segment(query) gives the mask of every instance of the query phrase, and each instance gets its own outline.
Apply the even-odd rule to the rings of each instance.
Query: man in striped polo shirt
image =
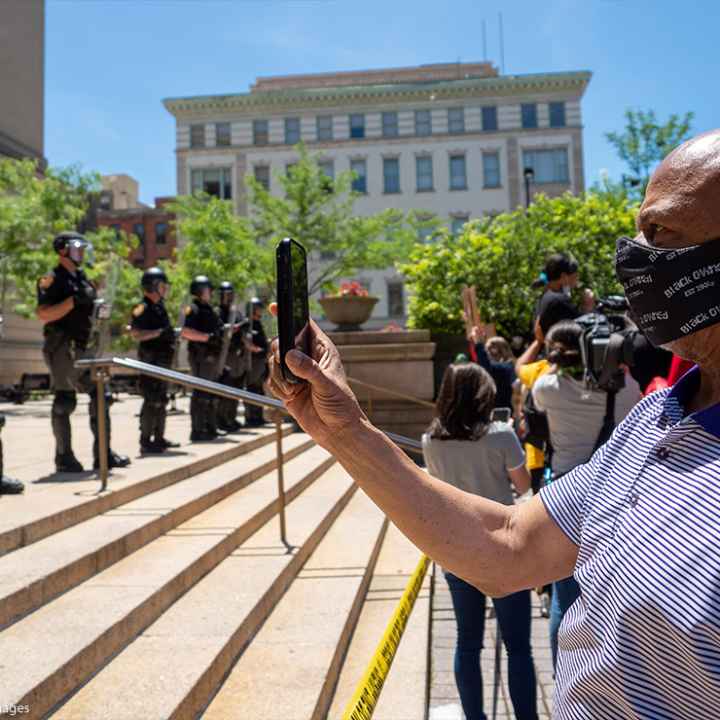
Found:
[[[275,361],[270,385],[307,432],[332,453],[398,527],[436,561],[490,595],[503,595],[575,574],[582,594],[566,615],[561,630],[554,717],[564,720],[595,719],[699,720],[720,717],[720,291],[720,129],[698,137],[675,150],[654,173],[638,217],[638,237],[619,239],[615,265],[635,319],[650,340],[697,364],[672,390],[662,390],[641,401],[588,463],[570,472],[527,503],[509,508],[463,492],[424,473],[367,420],[348,387],[337,350],[315,324],[312,328],[312,359],[294,350],[286,358],[291,370],[308,384],[290,386],[283,381]]]

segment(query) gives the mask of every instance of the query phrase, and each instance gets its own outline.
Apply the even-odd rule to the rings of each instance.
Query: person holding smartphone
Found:
[[[474,363],[451,364],[445,372],[437,400],[434,420],[422,438],[423,452],[428,471],[434,476],[464,491],[508,505],[514,504],[511,482],[520,496],[530,489],[530,476],[525,467],[525,454],[510,424],[492,419],[496,393],[495,383],[486,370]],[[452,600],[457,624],[457,639],[454,661],[455,678],[466,720],[484,720],[480,657],[484,636],[486,594],[449,571],[444,569]],[[517,720],[533,720],[538,717],[536,706],[536,681],[530,640],[531,618],[530,590],[523,590],[500,598],[492,598],[503,641],[508,654],[508,680],[511,699]]]

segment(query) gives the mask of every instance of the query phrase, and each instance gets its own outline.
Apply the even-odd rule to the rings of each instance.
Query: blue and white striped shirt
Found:
[[[581,596],[567,612],[560,629],[554,717],[560,720],[597,719],[699,720],[720,717],[720,404],[686,417],[683,407],[699,388],[700,372],[695,367],[671,390],[660,391],[641,401],[592,459],[540,492],[548,512],[580,550],[574,575],[581,587]]]

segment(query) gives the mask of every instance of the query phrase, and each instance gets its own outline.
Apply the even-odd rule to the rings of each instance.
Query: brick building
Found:
[[[173,224],[175,216],[166,209],[165,205],[172,201],[175,197],[160,197],[155,199],[155,207],[141,206],[119,209],[110,207],[100,208],[97,213],[97,226],[111,227],[118,231],[123,231],[129,235],[135,235],[139,240],[139,246],[128,259],[137,267],[145,268],[155,266],[159,260],[172,259],[176,243]]]

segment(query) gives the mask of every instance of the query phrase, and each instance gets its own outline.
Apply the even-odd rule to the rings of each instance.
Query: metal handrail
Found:
[[[76,363],[76,367],[90,369],[97,389],[99,450],[99,470],[102,492],[107,490],[109,445],[107,429],[105,425],[105,385],[109,378],[109,368],[116,367],[133,370],[143,375],[222,397],[273,409],[287,415],[287,410],[282,402],[276,399],[219,383],[129,358],[113,357],[81,360]],[[275,422],[278,474],[278,488],[280,524],[282,541],[287,544],[285,533],[285,513],[282,444],[282,420],[278,417]],[[420,442],[394,433],[386,432],[387,437],[401,448],[411,452],[422,454],[422,446]]]

